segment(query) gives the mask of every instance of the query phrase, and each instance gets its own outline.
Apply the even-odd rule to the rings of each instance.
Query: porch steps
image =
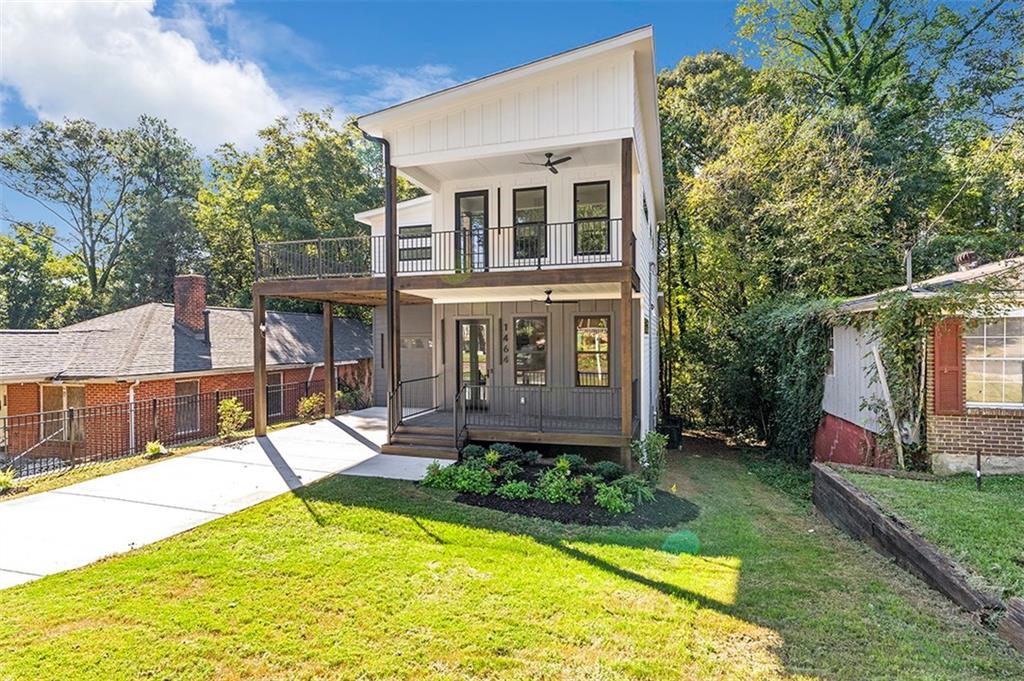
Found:
[[[390,445],[382,445],[381,452],[387,453],[436,458],[453,459],[457,458],[457,451],[452,444],[452,435],[450,429],[401,424],[397,428]]]
[[[379,451],[384,454],[392,454],[408,456],[423,457],[435,459],[455,460],[457,457],[457,451],[452,447],[434,446],[404,443],[382,444]]]

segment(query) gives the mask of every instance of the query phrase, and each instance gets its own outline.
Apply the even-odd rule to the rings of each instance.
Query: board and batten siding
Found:
[[[571,139],[587,135],[599,138],[603,132],[612,138],[633,127],[634,55],[629,53],[592,60],[558,69],[543,79],[528,79],[443,110],[432,112],[429,116],[405,122],[388,135],[392,142],[393,162],[399,166],[415,162],[417,155],[477,148],[483,154],[488,148],[553,138]]]
[[[869,331],[864,331],[852,326],[833,326],[834,365],[832,375],[826,375],[824,384],[823,411],[875,433],[881,432],[876,414],[861,406],[866,399],[881,399],[882,395],[878,384],[870,384],[871,369],[873,361]]]
[[[386,312],[385,306],[374,306],[372,326],[373,332],[373,403],[379,407],[387,404],[387,379],[385,367],[386,355],[382,337],[385,332]],[[401,305],[401,336],[408,340],[414,339],[429,340],[433,346],[431,305]],[[433,368],[431,364],[431,351],[424,352],[414,347],[402,347],[401,371],[403,380],[433,375]]]

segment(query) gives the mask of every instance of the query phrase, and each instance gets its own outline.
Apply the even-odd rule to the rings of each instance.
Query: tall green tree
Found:
[[[34,329],[58,327],[79,320],[79,305],[87,291],[84,271],[76,257],[57,252],[54,229],[40,224],[14,223],[11,235],[0,234],[0,328]]]

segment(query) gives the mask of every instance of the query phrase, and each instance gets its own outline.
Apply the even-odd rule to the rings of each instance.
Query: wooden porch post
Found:
[[[631,138],[622,138],[621,143],[621,243],[623,278],[620,283],[620,315],[621,377],[620,381],[621,395],[621,434],[625,437],[631,437],[633,417],[632,409],[633,355],[633,334],[635,321],[633,313],[632,284],[634,266],[633,203],[633,142]],[[629,464],[629,453],[627,448],[622,454],[625,464]]]
[[[253,301],[253,321],[254,379],[253,412],[254,431],[257,437],[266,435],[267,429],[267,386],[266,363],[266,340],[265,327],[266,321],[265,298],[254,290]]]
[[[323,345],[325,408],[325,416],[330,419],[335,416],[336,371],[334,365],[333,345],[334,341],[332,303],[325,301],[323,305]]]

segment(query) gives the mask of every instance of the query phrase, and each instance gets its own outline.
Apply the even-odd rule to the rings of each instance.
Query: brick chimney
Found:
[[[174,284],[174,318],[175,324],[196,334],[206,335],[207,331],[206,300],[206,280],[204,276],[199,274],[183,274],[175,277]]]

